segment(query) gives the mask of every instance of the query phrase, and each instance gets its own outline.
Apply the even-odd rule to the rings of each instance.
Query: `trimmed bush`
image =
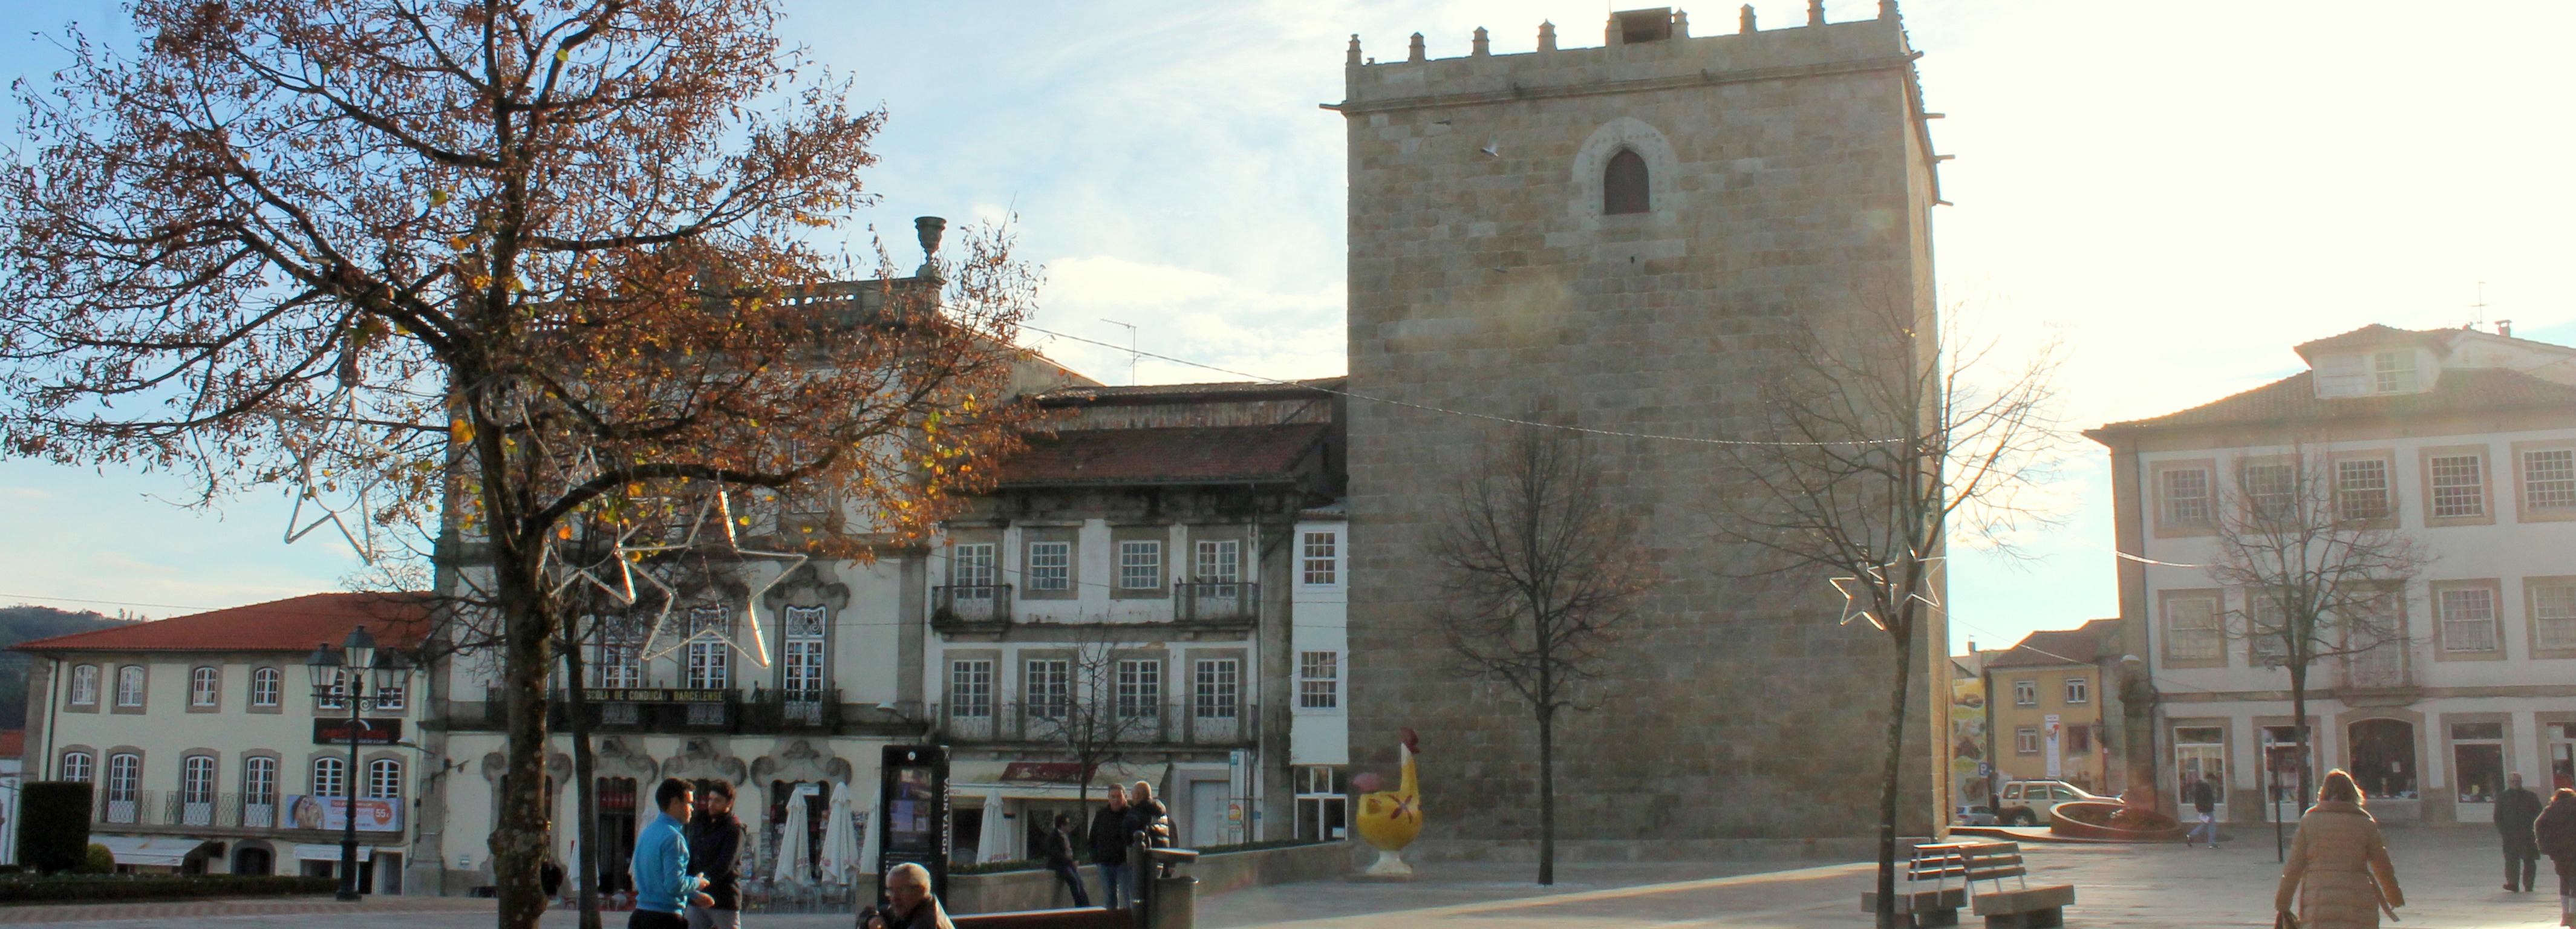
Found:
[[[61,781],[36,781],[23,784],[19,832],[20,860],[33,871],[53,873],[73,871],[84,865],[89,844],[93,786],[85,782]]]
[[[82,874],[111,874],[115,872],[115,861],[111,850],[106,845],[93,843],[87,846],[83,864],[76,870]]]
[[[286,895],[331,893],[337,888],[337,878],[269,875],[124,876],[113,875],[104,877],[32,876],[0,878],[0,903],[61,901],[192,898],[201,897]]]

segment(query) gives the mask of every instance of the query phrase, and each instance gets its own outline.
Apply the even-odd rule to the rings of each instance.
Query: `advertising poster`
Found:
[[[1956,805],[1992,807],[1988,779],[1985,775],[1986,751],[1986,722],[1984,681],[1976,678],[1953,679],[1951,683],[1953,705],[1950,712],[1952,793]]]
[[[2043,717],[2045,765],[2046,778],[2059,779],[2063,777],[2063,766],[2061,717],[2057,714],[2048,714]]]
[[[288,795],[285,799],[288,828],[341,831],[346,829],[350,799],[342,797],[324,797],[308,795]],[[402,830],[399,801],[386,799],[360,799],[355,801],[357,805],[357,830],[361,832],[398,832]]]

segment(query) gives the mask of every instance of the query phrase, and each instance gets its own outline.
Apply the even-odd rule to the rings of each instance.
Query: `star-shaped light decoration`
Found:
[[[1843,595],[1845,602],[1838,625],[1847,625],[1855,619],[1864,619],[1881,631],[1887,630],[1886,620],[1870,608],[1877,598],[1863,596],[1875,589],[1887,590],[1892,584],[1887,575],[1907,564],[1909,559],[1898,559],[1881,565],[1869,565],[1860,576],[1830,577],[1829,582]],[[1945,556],[1910,559],[1928,568],[1920,591],[1908,593],[1905,598],[1924,605],[1937,612],[1943,609],[1936,591],[1939,586],[1937,576]]]
[[[289,493],[294,501],[282,541],[291,545],[326,525],[336,529],[366,563],[372,564],[378,547],[375,522],[364,515],[373,511],[372,496],[388,479],[383,469],[363,469],[362,479],[345,491],[338,489],[344,480],[316,463],[317,450],[370,442],[358,425],[355,392],[344,386],[322,401],[326,411],[337,411],[317,419],[298,415],[274,414],[281,443],[302,448],[294,456],[294,472]],[[294,442],[290,434],[293,427],[318,431],[322,434],[306,442]],[[361,515],[354,530],[344,515],[353,511]],[[335,504],[324,495],[346,493],[346,502]],[[307,509],[319,513],[307,519]]]
[[[727,497],[720,486],[700,507],[684,541],[674,544],[635,546],[621,542],[616,551],[620,563],[632,563],[651,553],[669,551],[693,551],[701,549],[700,537],[711,508],[723,529],[722,545],[738,558],[765,558],[783,561],[780,570],[751,590],[745,598],[742,618],[752,637],[750,648],[715,629],[699,629],[685,634],[666,647],[657,647],[666,635],[678,592],[647,572],[628,576],[639,576],[662,592],[660,607],[641,650],[642,659],[654,660],[697,642],[720,643],[744,655],[761,668],[769,666],[764,634],[758,621],[756,605],[768,590],[810,559],[805,554],[744,549],[740,546]]]

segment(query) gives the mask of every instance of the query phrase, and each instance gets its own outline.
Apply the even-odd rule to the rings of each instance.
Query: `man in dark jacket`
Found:
[[[2217,798],[2216,790],[2204,775],[2195,774],[2185,790],[2185,795],[2191,803],[2197,817],[2197,824],[2186,836],[2186,847],[2193,847],[2196,839],[2205,841],[2213,851],[2218,847],[2214,817],[2214,810]]]
[[[1044,860],[1051,871],[1069,888],[1076,907],[1087,908],[1091,905],[1079,873],[1070,834],[1071,819],[1067,814],[1059,813],[1053,819],[1052,828],[1041,841]]]
[[[1104,905],[1112,909],[1125,907],[1124,880],[1127,858],[1126,802],[1123,790],[1112,788],[1107,795],[1107,803],[1095,813],[1090,825],[1087,840],[1092,859],[1099,866],[1103,888]]]
[[[2495,797],[2494,824],[2499,832],[2505,856],[2505,891],[2532,891],[2539,854],[2532,825],[2541,813],[2541,802],[2535,794],[2523,787],[2521,774],[2508,774],[2506,788]]]
[[[704,906],[693,904],[685,912],[691,929],[736,929],[740,926],[737,859],[742,843],[743,827],[731,812],[736,798],[732,784],[719,780],[708,783],[700,795],[700,812],[693,818],[688,837],[690,870],[706,880],[704,891],[712,902]]]

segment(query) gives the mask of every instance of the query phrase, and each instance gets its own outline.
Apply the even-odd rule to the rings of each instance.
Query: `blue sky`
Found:
[[[2576,29],[2576,3],[2265,3],[2185,7],[2030,0],[1906,0],[1938,147],[1947,154],[1935,244],[1945,301],[1965,308],[1975,328],[2016,344],[2053,334],[2073,353],[2062,384],[2075,427],[2191,407],[2298,370],[2289,345],[2374,322],[2422,328],[2512,318],[2518,335],[2576,345],[2575,232],[2560,218],[2576,213],[2559,44]],[[1540,20],[1554,20],[1566,45],[1595,44],[1608,7],[1559,2],[995,2],[976,4],[790,3],[789,37],[891,114],[871,186],[885,198],[867,215],[908,265],[912,216],[1019,217],[1024,255],[1047,264],[1050,282],[1037,326],[1122,344],[1134,323],[1138,348],[1268,377],[1340,374],[1343,340],[1342,124],[1315,104],[1339,100],[1343,45],[1358,32],[1369,55],[1399,55],[1410,32],[1423,31],[1433,57],[1464,55],[1473,28],[1489,27],[1497,54],[1530,50]],[[163,615],[332,588],[358,567],[346,546],[318,534],[287,546],[284,498],[265,492],[193,512],[158,501],[188,494],[166,476],[1,463],[0,599]],[[1960,552],[1951,570],[1954,641],[1995,645],[2115,613],[2105,461],[2089,452],[2059,489],[2069,524],[2025,539],[2029,561]],[[0,2],[0,77],[42,79],[62,55],[34,35],[77,21],[107,42],[131,44],[113,2]],[[1032,338],[1051,355],[1112,384],[1127,380],[1125,353]],[[1136,372],[1145,383],[1223,378],[1146,358]],[[1691,11],[1698,33],[1733,27],[1733,3]],[[1801,22],[1800,0],[1759,0],[1762,23]],[[1875,0],[1829,0],[1833,21],[1875,15]]]

